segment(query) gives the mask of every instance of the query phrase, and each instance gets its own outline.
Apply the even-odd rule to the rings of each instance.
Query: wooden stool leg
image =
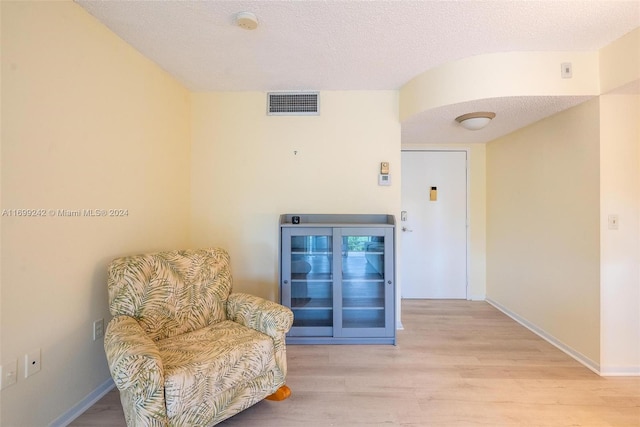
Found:
[[[286,399],[291,396],[291,391],[289,387],[285,385],[283,385],[274,393],[266,397],[267,400],[274,401],[281,401]]]

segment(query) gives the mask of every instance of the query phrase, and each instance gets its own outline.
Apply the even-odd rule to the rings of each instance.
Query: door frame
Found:
[[[462,147],[458,148],[444,147],[430,147],[426,148],[403,148],[399,151],[404,152],[464,152],[466,163],[465,171],[466,193],[465,231],[465,283],[465,300],[471,300],[469,278],[470,280],[470,186],[470,174],[469,170],[470,166],[470,148]],[[400,270],[397,281],[399,286],[397,290],[398,294],[398,307],[401,303],[402,280],[401,277],[402,273]],[[402,228],[402,221],[399,221],[397,234],[402,235],[401,226]],[[402,240],[399,241],[397,246],[402,247]],[[402,194],[400,194],[401,208],[402,211]],[[403,256],[401,250],[399,256]],[[400,239],[404,238],[400,235]]]

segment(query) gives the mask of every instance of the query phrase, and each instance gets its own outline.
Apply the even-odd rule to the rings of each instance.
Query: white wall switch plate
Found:
[[[3,364],[0,368],[0,389],[4,389],[16,383],[17,381],[17,359],[14,359]]]
[[[611,230],[617,230],[619,227],[619,218],[617,214],[612,214],[608,216],[608,229]]]
[[[100,320],[95,320],[93,323],[93,339],[94,341],[103,337],[104,333],[104,319],[98,319]]]
[[[391,184],[391,175],[387,174],[379,174],[378,185],[383,186],[390,186]]]

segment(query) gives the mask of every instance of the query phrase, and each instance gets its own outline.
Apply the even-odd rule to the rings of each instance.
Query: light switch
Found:
[[[387,175],[389,174],[389,163],[387,162],[381,162],[380,167],[380,174]]]
[[[608,229],[613,230],[617,230],[619,227],[619,219],[617,214],[612,214],[608,216]]]

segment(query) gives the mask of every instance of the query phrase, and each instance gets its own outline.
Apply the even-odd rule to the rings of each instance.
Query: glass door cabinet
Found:
[[[280,264],[281,303],[291,308],[294,314],[294,322],[287,338],[287,343],[366,343],[395,344],[394,220],[390,215],[312,215],[302,216],[299,225],[291,222],[292,215],[283,215],[281,219]]]

